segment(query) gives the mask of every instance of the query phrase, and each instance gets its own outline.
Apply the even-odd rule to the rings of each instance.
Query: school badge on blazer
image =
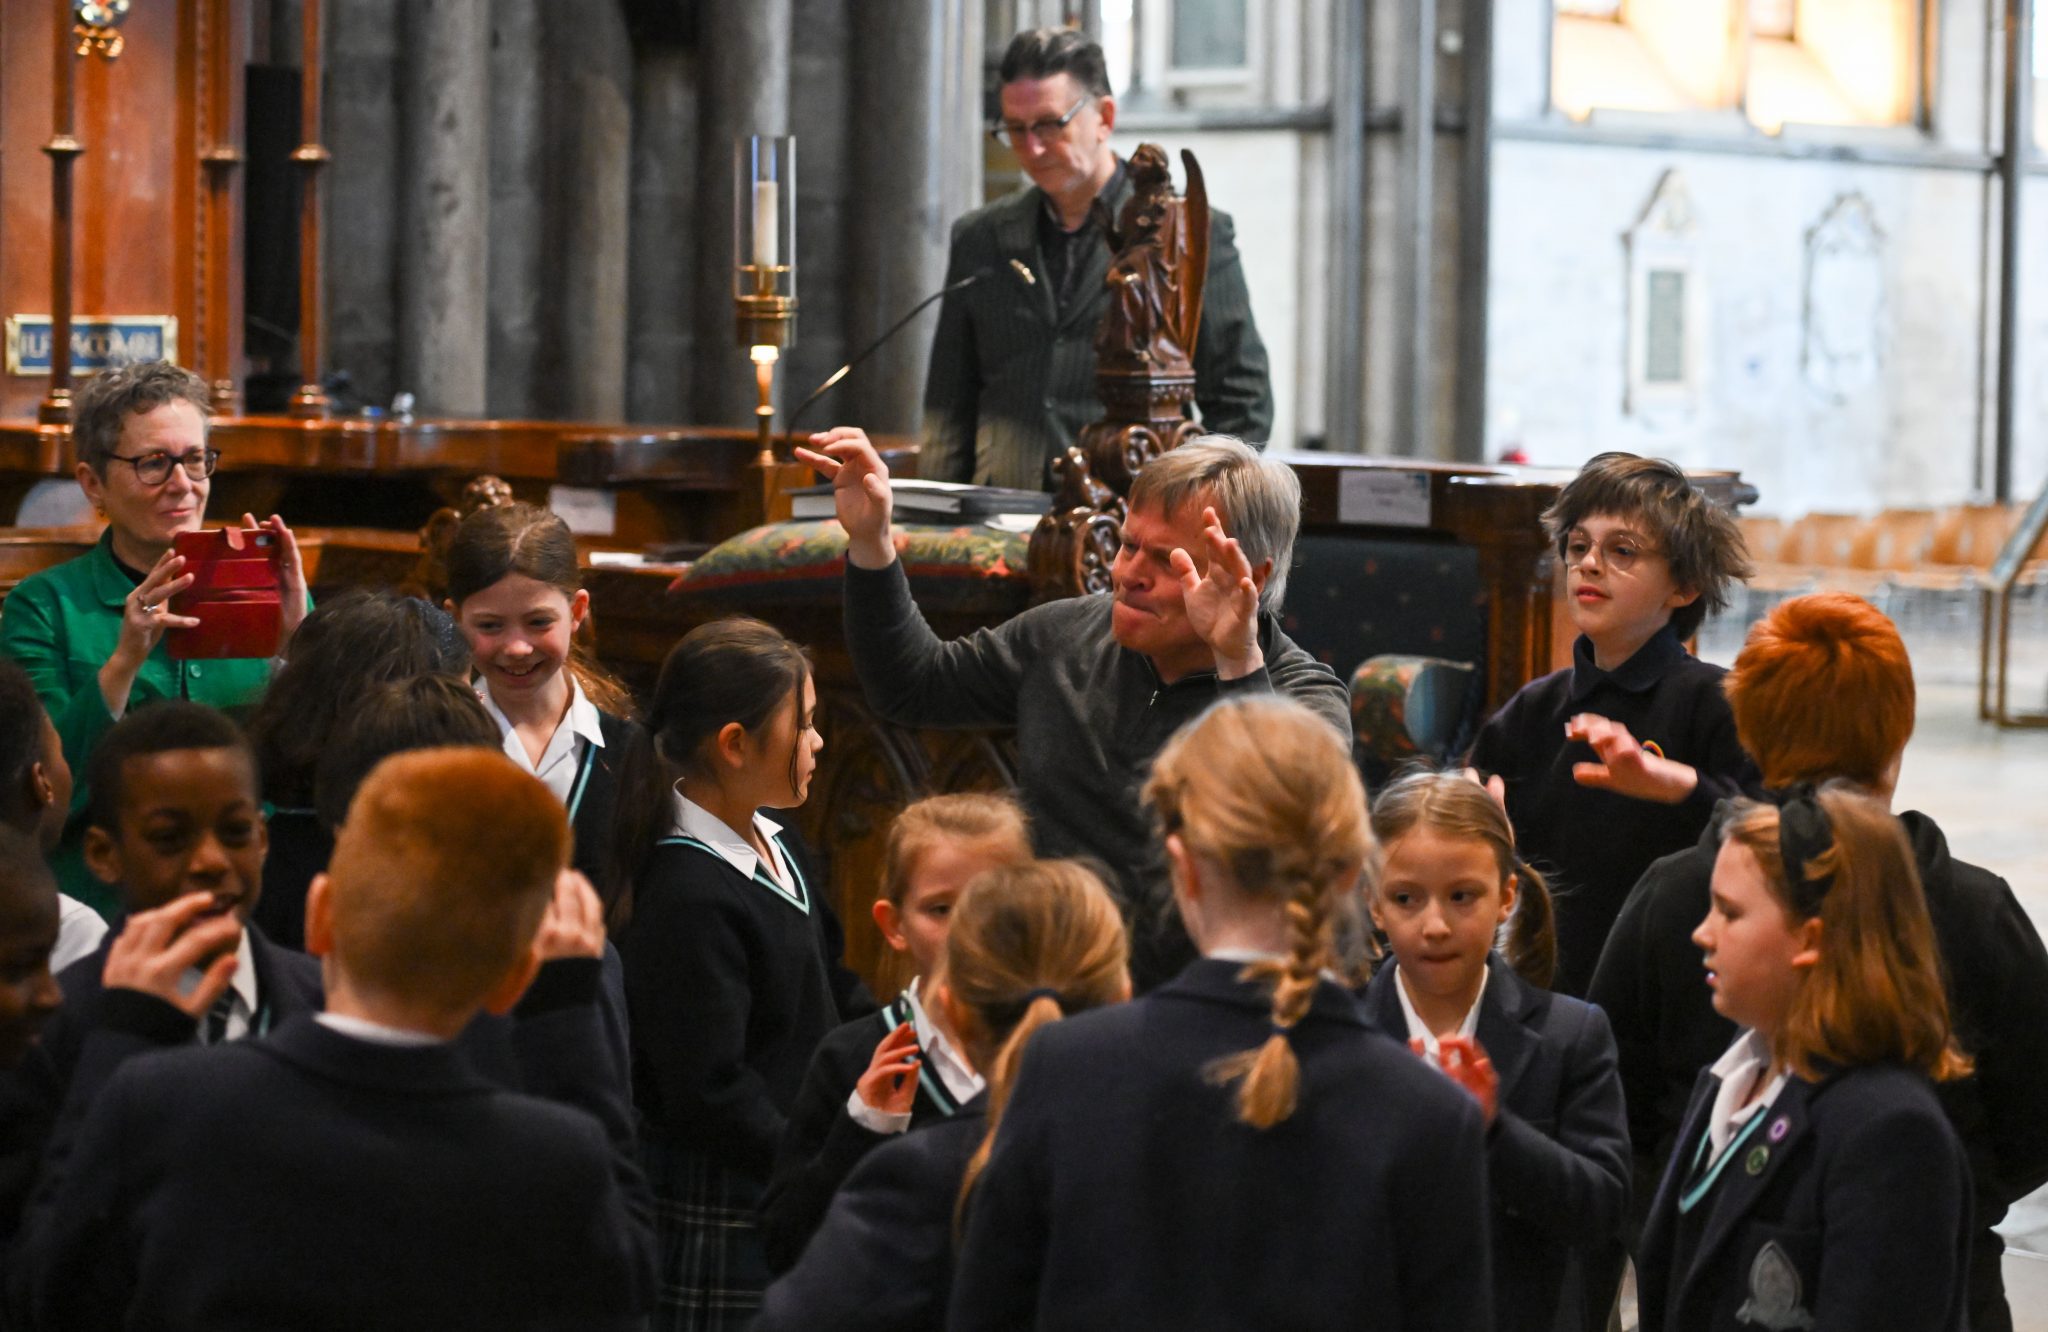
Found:
[[[1756,1254],[1748,1274],[1748,1298],[1735,1313],[1739,1322],[1777,1332],[1796,1332],[1814,1327],[1814,1317],[1802,1305],[1802,1284],[1797,1268],[1775,1240],[1764,1244]]]

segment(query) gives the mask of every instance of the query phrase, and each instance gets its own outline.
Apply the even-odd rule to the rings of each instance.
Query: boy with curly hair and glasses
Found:
[[[1528,684],[1482,727],[1467,760],[1504,802],[1524,855],[1556,888],[1557,992],[1582,998],[1623,899],[1651,861],[1696,842],[1718,799],[1755,788],[1756,772],[1740,746],[1721,686],[1722,668],[1697,660],[1684,647],[1710,611],[1726,607],[1729,587],[1753,571],[1735,518],[1668,462],[1612,451],[1590,459],[1542,518],[1566,571],[1570,612],[1578,630],[1573,665]]]

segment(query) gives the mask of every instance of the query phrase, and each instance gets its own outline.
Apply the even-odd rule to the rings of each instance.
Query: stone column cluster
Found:
[[[980,196],[981,6],[946,0],[702,0],[687,8],[641,0],[326,0],[331,39],[327,279],[333,366],[347,370],[368,402],[411,390],[421,413],[741,425],[751,420],[753,374],[732,333],[732,143],[742,134],[798,135],[800,338],[781,376],[785,409],[943,280],[948,226]],[[870,362],[805,424],[851,421],[885,432],[917,429],[929,322]]]

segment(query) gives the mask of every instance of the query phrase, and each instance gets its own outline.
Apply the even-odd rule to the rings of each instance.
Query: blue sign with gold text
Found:
[[[177,359],[177,317],[161,316],[82,316],[73,318],[70,331],[71,369],[76,375],[138,362]],[[24,314],[9,316],[5,323],[7,374],[29,376],[49,375],[51,368],[51,318],[47,315]]]

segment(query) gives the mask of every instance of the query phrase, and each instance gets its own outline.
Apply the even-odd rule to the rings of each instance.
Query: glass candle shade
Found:
[[[741,345],[789,346],[794,340],[796,289],[794,209],[796,187],[794,137],[786,136],[744,136],[735,142],[734,240],[735,248],[735,292]]]

